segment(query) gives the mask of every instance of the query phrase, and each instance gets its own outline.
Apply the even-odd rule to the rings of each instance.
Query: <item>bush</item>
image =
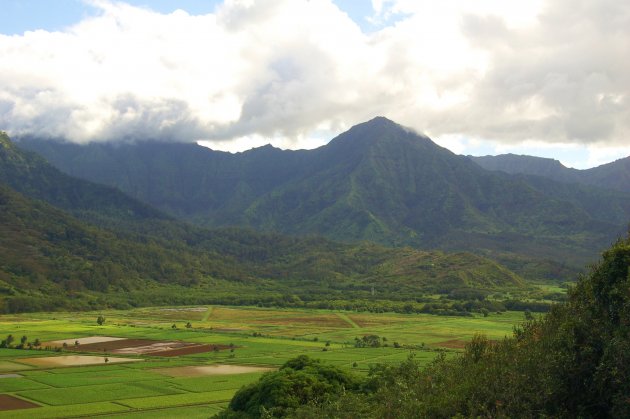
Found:
[[[219,418],[261,418],[262,412],[266,412],[273,417],[283,417],[289,414],[301,406],[311,403],[326,403],[344,393],[345,390],[358,389],[358,381],[350,374],[333,366],[323,364],[304,355],[288,361],[277,371],[264,374],[259,381],[242,388],[237,392],[231,401],[228,409],[217,416]]]

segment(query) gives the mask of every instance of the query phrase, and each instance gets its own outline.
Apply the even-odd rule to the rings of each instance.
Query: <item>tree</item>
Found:
[[[303,355],[288,361],[277,371],[264,374],[257,382],[241,388],[234,396],[227,410],[221,413],[218,417],[223,418],[241,417],[242,418],[261,418],[261,412],[266,412],[272,417],[281,417],[285,416],[301,406],[311,403],[321,403],[334,399],[345,392],[345,390],[358,389],[358,380],[352,375],[336,367],[324,364]]]
[[[377,348],[381,346],[381,338],[376,335],[365,335],[361,338],[355,337],[355,347],[362,348]]]
[[[101,315],[100,314],[97,318],[97,324],[100,326],[104,324],[105,322],[105,317]]]

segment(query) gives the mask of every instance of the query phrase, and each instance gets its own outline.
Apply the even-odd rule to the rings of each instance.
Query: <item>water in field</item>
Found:
[[[92,365],[133,362],[142,361],[141,359],[121,358],[95,356],[73,355],[66,356],[43,357],[29,358],[25,358],[17,359],[16,361],[36,366],[43,367],[70,366]]]
[[[45,342],[42,346],[50,345],[51,346],[62,346],[64,343],[68,345],[73,345],[77,342],[81,345],[108,342],[120,340],[125,340],[126,338],[113,337],[103,336],[89,336],[91,337],[86,337],[58,340],[49,342]]]
[[[192,366],[157,369],[153,371],[173,377],[190,377],[197,376],[220,375],[229,375],[250,373],[259,372],[265,372],[274,370],[274,368],[238,365],[237,365],[216,364],[218,365],[196,366]]]

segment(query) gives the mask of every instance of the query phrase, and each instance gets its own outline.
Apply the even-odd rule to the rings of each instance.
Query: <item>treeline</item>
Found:
[[[630,418],[630,286],[630,238],[617,243],[603,255],[602,261],[570,291],[566,303],[553,306],[550,312],[538,319],[533,318],[515,329],[514,336],[498,342],[490,341],[482,336],[475,336],[459,357],[448,358],[443,354],[424,369],[412,357],[398,365],[377,365],[371,368],[366,379],[303,357],[287,362],[279,371],[267,374],[257,382],[238,391],[230,403],[229,408],[216,417],[242,419],[268,417],[319,418],[431,418],[473,417],[504,418]]]

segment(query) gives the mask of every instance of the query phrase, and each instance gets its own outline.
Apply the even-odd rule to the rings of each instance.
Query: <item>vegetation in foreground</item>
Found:
[[[319,364],[302,359],[290,361],[278,372],[265,375],[258,382],[237,392],[226,411],[220,414],[219,418],[298,417],[350,418],[355,417],[391,418],[444,417],[630,417],[630,271],[630,238],[617,243],[604,253],[602,261],[570,291],[568,302],[554,307],[552,311],[539,320],[532,319],[514,330],[514,337],[495,342],[478,335],[467,345],[463,354],[453,359],[439,357],[424,369],[412,358],[398,365],[380,365],[372,368],[366,380],[359,384],[346,377],[342,378],[321,373]],[[287,396],[263,399],[260,395],[279,387],[291,389]],[[303,402],[297,405],[292,396],[298,394]],[[296,369],[295,364],[311,366]]]

